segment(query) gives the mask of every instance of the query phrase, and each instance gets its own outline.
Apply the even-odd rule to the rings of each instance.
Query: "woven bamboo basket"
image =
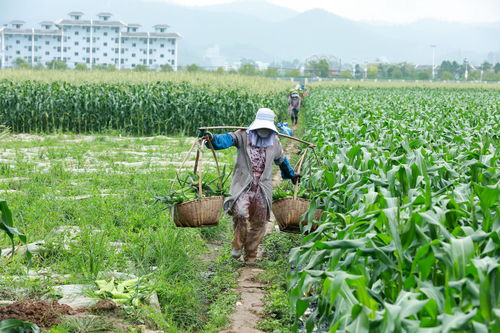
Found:
[[[273,202],[272,210],[275,217],[278,223],[280,231],[287,232],[300,232],[300,224],[304,225],[308,223],[302,217],[307,211],[309,209],[310,201],[306,199],[300,198],[286,197],[277,200]]]
[[[174,222],[177,227],[189,227],[193,228],[215,226],[219,223],[224,200],[224,196],[203,197],[202,186],[202,148],[205,142],[208,142],[214,157],[219,177],[219,188],[222,192],[221,172],[215,151],[211,142],[203,138],[194,142],[179,169],[180,171],[189,157],[196,144],[198,145],[193,174],[198,174],[198,194],[201,199],[197,199],[181,203],[175,204],[172,211],[173,218]]]
[[[216,197],[208,197],[194,200],[178,204],[175,205],[173,215],[174,222],[177,227],[200,227],[215,226],[218,224],[220,217],[224,199],[221,195]]]

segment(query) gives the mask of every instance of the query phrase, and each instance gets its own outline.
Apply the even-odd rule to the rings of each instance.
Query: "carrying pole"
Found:
[[[202,130],[219,129],[232,129],[245,130],[249,129],[247,127],[229,126],[213,126],[209,127],[199,127],[198,130]],[[293,140],[294,140],[307,145],[310,147],[315,147],[315,145],[306,141],[281,133],[277,133],[277,135]]]

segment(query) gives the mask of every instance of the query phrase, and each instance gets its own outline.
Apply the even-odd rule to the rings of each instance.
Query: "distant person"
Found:
[[[291,118],[292,125],[297,125],[298,121],[298,115],[301,105],[302,100],[300,96],[297,91],[292,91],[289,96],[288,99],[289,108],[288,108]]]

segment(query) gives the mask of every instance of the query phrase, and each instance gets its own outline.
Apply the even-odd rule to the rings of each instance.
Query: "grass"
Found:
[[[1,260],[0,265],[0,295],[5,299],[37,298],[43,295],[56,283],[92,283],[106,272],[117,271],[143,276],[149,274],[159,298],[163,313],[162,319],[151,319],[151,314],[144,310],[128,314],[132,323],[148,322],[162,329],[183,331],[218,330],[228,323],[227,316],[235,299],[231,289],[236,278],[229,253],[230,226],[224,219],[220,226],[210,230],[182,229],[174,227],[169,213],[161,204],[155,204],[153,197],[167,193],[179,165],[192,142],[192,138],[178,137],[138,137],[55,135],[46,136],[24,135],[10,135],[2,141],[0,152],[0,195],[8,201],[18,228],[27,234],[29,242],[44,240],[47,244],[40,253],[34,256],[29,268],[33,271],[48,270],[50,279],[32,279],[28,277],[24,258],[17,255],[13,261]],[[226,244],[215,263],[201,261],[208,241],[218,241]],[[232,164],[232,151],[219,153],[221,163]],[[215,173],[209,154],[205,154],[204,171]],[[0,238],[0,246],[5,249],[9,244],[6,238]]]
[[[267,294],[264,300],[264,304],[263,319],[258,323],[257,328],[266,332],[290,332],[289,328],[293,322],[290,313],[290,307],[288,299],[287,280],[287,275],[291,268],[288,262],[288,255],[291,249],[300,245],[302,235],[277,232],[273,232],[266,235],[263,242],[263,258],[261,266],[265,270],[259,277],[260,282],[264,283],[268,288]]]

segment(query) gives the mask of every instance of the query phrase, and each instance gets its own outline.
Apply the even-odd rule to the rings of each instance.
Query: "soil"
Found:
[[[50,303],[45,301],[41,301],[25,300],[27,301],[17,302],[0,308],[0,320],[11,319],[16,319],[30,322],[35,324],[42,328],[49,328],[57,324],[61,316],[68,315],[72,315],[76,313],[70,306],[60,304],[55,300]]]
[[[249,266],[245,266],[239,270],[240,275],[238,281],[238,286],[236,290],[240,295],[240,299],[236,304],[236,308],[231,317],[231,327],[220,333],[263,333],[263,331],[254,328],[262,318],[260,315],[264,308],[264,304],[263,300],[266,295],[265,285],[257,281],[257,276],[264,270]],[[284,146],[285,153],[288,157],[297,152],[296,144],[289,143]],[[278,170],[273,177],[273,185],[278,186],[282,181],[280,172]],[[274,216],[272,216],[272,221],[266,224],[266,234],[274,231]],[[257,258],[259,259],[263,256],[259,248]]]
[[[99,314],[106,313],[113,313],[118,312],[119,308],[116,303],[111,300],[100,300],[93,306],[88,310],[93,313],[101,313]]]
[[[240,275],[238,281],[238,286],[236,290],[240,295],[240,299],[236,304],[236,308],[231,317],[231,328],[221,332],[224,333],[262,333],[264,332],[255,328],[256,324],[262,319],[260,314],[264,308],[264,304],[263,300],[266,294],[265,285],[257,281],[257,276],[264,271],[263,270],[247,265],[239,270]],[[274,229],[274,221],[266,224],[266,233],[271,233]],[[257,257],[259,260],[262,256],[262,253],[259,248]]]

